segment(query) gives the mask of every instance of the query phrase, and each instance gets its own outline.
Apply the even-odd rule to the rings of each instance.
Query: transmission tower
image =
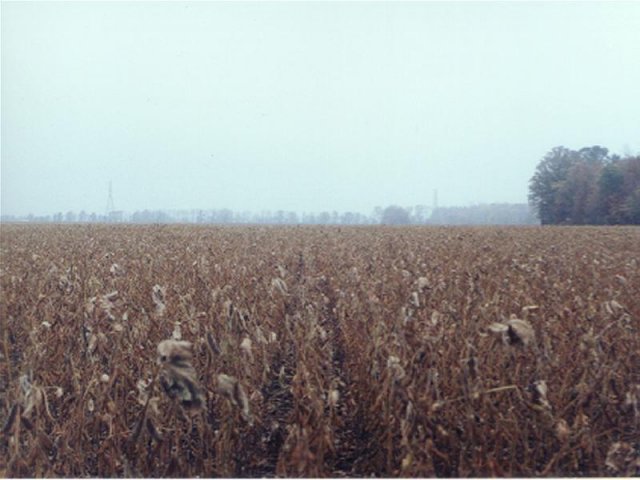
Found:
[[[112,189],[112,183],[111,181],[109,182],[108,197],[106,211],[106,215],[108,216],[113,212],[115,211],[115,207],[113,198]]]

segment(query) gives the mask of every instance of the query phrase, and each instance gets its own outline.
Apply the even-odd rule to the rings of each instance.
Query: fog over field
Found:
[[[104,213],[110,180],[116,209],[130,211],[149,209],[231,209],[235,211],[351,211],[369,214],[377,205],[431,205],[437,189],[440,206],[462,206],[481,203],[526,203],[528,183],[539,161],[551,148],[561,145],[574,149],[600,144],[621,155],[640,152],[640,64],[638,60],[640,2],[6,2],[2,1],[2,92],[1,211],[3,215],[38,215],[81,210]]]

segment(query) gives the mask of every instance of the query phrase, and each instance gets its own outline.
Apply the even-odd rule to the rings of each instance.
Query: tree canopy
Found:
[[[392,205],[385,208],[382,213],[381,223],[384,225],[405,225],[410,223],[410,219],[409,212],[405,209],[396,205]]]
[[[577,151],[560,146],[554,148],[543,157],[539,163],[529,185],[529,201],[536,212],[542,224],[640,224],[640,156],[628,156],[624,158],[609,153],[608,149],[600,146],[585,147]]]

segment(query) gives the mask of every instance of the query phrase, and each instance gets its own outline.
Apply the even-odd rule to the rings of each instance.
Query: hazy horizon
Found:
[[[237,211],[351,211],[369,213],[375,206],[431,204],[435,188],[441,206],[499,203],[526,203],[528,182],[542,156],[558,144],[574,149],[599,144],[618,154],[640,153],[640,63],[636,49],[640,43],[640,2],[1,2],[2,78],[1,212],[5,215],[49,214],[59,211],[104,212],[111,180],[116,210],[179,210],[228,208]]]

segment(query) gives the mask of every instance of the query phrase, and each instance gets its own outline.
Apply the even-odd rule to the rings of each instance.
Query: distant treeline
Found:
[[[500,204],[487,204],[464,207],[452,207],[440,208],[434,211],[429,221],[432,224],[461,225],[534,225],[540,223],[532,209],[526,204],[511,204],[504,203]]]
[[[82,211],[78,213],[72,211],[43,216],[28,215],[20,217],[3,215],[1,220],[7,222],[62,223],[131,223],[148,224],[152,223],[237,224],[313,225],[474,225],[497,224],[509,225],[538,223],[528,204],[491,204],[462,207],[442,207],[435,209],[425,205],[402,207],[393,205],[385,207],[375,207],[369,215],[356,212],[325,211],[318,213],[298,213],[291,211],[238,212],[228,209],[190,210],[144,210],[131,213],[116,211],[103,215]]]
[[[575,151],[561,146],[553,149],[539,162],[534,176],[530,179],[529,200],[542,224],[640,224],[640,156],[627,156],[623,158],[617,155],[611,155],[606,148],[599,146],[588,147]]]

